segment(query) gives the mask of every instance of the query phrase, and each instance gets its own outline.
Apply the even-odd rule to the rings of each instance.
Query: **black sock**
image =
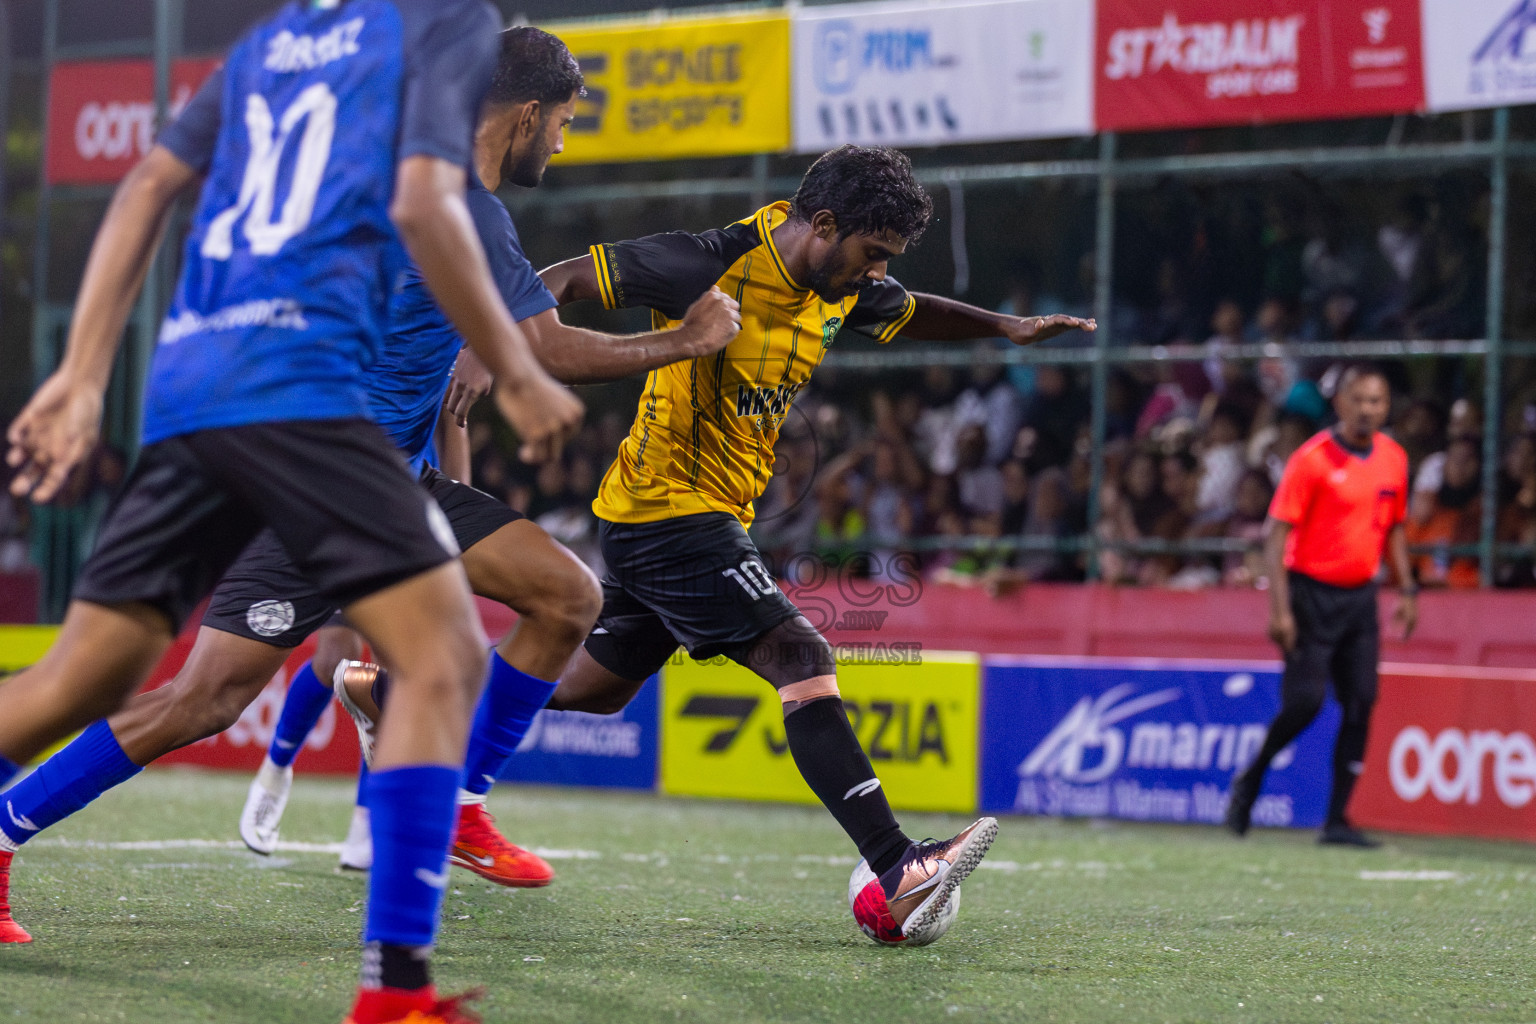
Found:
[[[1325,824],[1346,824],[1345,811],[1361,769],[1367,739],[1368,711],[1365,716],[1356,719],[1347,714],[1341,725],[1334,748],[1332,786]]]
[[[790,751],[803,778],[857,846],[877,876],[896,864],[910,842],[898,825],[869,760],[856,739],[839,698],[823,698],[804,703],[785,717],[785,731]]]
[[[410,990],[423,988],[430,984],[428,964],[432,947],[405,946],[373,942],[365,944],[363,955],[363,988],[383,987]]]

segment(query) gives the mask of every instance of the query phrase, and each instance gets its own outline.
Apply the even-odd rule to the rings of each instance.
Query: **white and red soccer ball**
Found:
[[[866,861],[861,859],[852,872],[848,894],[849,906],[856,923],[862,932],[877,944],[893,946],[925,946],[942,937],[956,920],[960,904],[960,888],[956,888],[941,911],[930,920],[927,925],[911,934],[904,934],[890,914],[882,886]]]

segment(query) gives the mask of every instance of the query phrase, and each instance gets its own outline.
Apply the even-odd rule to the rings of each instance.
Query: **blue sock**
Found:
[[[495,649],[490,655],[487,681],[476,711],[469,738],[466,758],[464,788],[473,794],[483,795],[489,792],[507,759],[512,755],[530,727],[535,715],[546,705],[558,684],[537,679],[508,664]]]
[[[448,854],[457,816],[455,795],[459,780],[459,771],[441,765],[412,765],[373,771],[369,776],[366,793],[373,841],[373,862],[368,881],[369,896],[363,940],[391,945],[423,947],[432,945],[449,876]]]
[[[360,760],[358,767],[358,780],[355,801],[355,806],[367,808],[367,786],[370,772],[365,761]]]
[[[126,756],[105,720],[98,720],[26,778],[0,796],[5,804],[5,813],[0,816],[0,831],[12,846],[20,846],[41,831],[81,809],[105,792],[139,773],[142,769]]]
[[[16,774],[20,771],[20,767],[7,758],[0,756],[0,790],[2,790]]]
[[[312,661],[306,661],[294,675],[290,683],[267,755],[278,767],[286,767],[290,765],[332,698],[332,688],[321,681],[313,670]]]

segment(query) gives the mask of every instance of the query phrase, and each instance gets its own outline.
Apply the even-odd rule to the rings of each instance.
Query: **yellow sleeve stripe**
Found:
[[[620,307],[612,282],[604,245],[592,245],[589,250],[594,265],[596,278],[602,301],[606,309],[615,309]]]
[[[888,343],[898,335],[903,327],[907,324],[915,313],[916,303],[912,295],[908,294],[900,314],[890,322],[887,326],[877,337],[877,341],[881,343]]]

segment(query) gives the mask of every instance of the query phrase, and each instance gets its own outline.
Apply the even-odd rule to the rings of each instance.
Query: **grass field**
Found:
[[[440,987],[490,986],[481,1009],[488,1021],[569,1022],[1224,1021],[1536,1021],[1536,849],[1514,845],[1393,837],[1380,852],[1317,848],[1308,833],[1260,832],[1241,844],[1215,830],[1008,818],[986,867],[966,883],[960,920],[946,939],[926,949],[878,949],[855,931],[844,899],[852,848],[820,809],[705,802],[578,791],[499,789],[490,804],[512,838],[551,850],[560,877],[548,890],[505,891],[456,869],[437,960]],[[363,879],[336,872],[334,852],[296,849],[263,859],[239,847],[234,828],[247,780],[232,776],[153,770],[24,848],[15,872],[16,915],[37,938],[31,946],[0,948],[0,1015],[28,1021],[247,1022],[339,1022],[354,986]],[[284,840],[320,844],[339,840],[350,809],[350,783],[300,780],[285,821]],[[964,824],[958,818],[907,815],[908,832],[948,835]]]

